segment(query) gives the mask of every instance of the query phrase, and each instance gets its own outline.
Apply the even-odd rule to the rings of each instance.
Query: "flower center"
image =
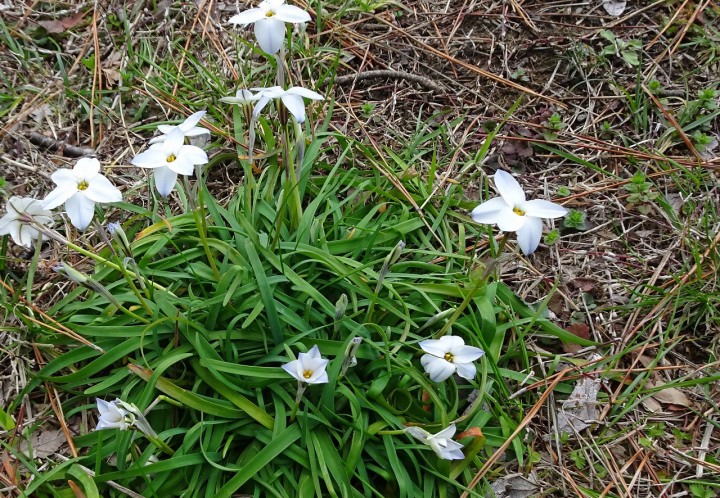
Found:
[[[176,160],[176,156],[174,154],[170,154],[166,159],[168,163],[174,162]]]
[[[526,212],[521,209],[517,207],[515,207],[514,209],[513,207],[513,212],[518,215],[521,216],[525,216]]]
[[[311,370],[305,370],[303,373],[303,377],[306,379],[308,379],[313,375],[313,371]]]
[[[265,14],[266,17],[272,17],[276,15],[276,12],[272,10],[268,10]]]
[[[448,352],[449,353],[445,353],[444,358],[447,361],[451,363],[453,363],[454,359],[454,355],[452,353]]]
[[[82,180],[77,186],[78,190],[83,191],[85,190],[89,187],[88,183],[84,180]]]

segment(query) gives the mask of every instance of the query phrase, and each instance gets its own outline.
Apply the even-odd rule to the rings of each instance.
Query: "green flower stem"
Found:
[[[205,218],[202,206],[202,200],[201,198],[197,209],[193,211],[193,215],[198,231],[201,242],[211,268],[216,280],[219,281],[221,277],[220,273],[215,263],[214,257],[210,249],[207,239]]]
[[[71,242],[56,231],[48,229],[45,226],[34,223],[31,225],[42,233],[55,240],[65,245],[79,253],[111,268],[122,273],[122,266],[114,263],[93,252],[87,250]],[[156,283],[146,279],[149,284],[156,289],[174,295],[166,288]],[[141,274],[126,270],[132,277],[137,279],[144,278]]]
[[[284,197],[289,204],[291,224],[292,228],[296,229],[299,225],[302,214],[301,201],[299,193],[299,188],[294,161],[290,149],[290,135],[288,126],[284,126],[283,142],[284,158],[287,177],[284,192]]]
[[[168,455],[173,456],[175,451],[171,448],[163,441],[158,437],[147,436],[147,439],[162,451]]]
[[[307,387],[305,383],[298,381],[298,389],[296,394],[295,401],[291,414],[290,418],[290,422],[294,422],[299,406],[300,402],[305,391]]]

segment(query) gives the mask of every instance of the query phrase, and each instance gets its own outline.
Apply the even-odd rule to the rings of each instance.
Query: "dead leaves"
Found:
[[[72,29],[80,23],[85,17],[86,13],[81,11],[75,14],[56,20],[48,20],[38,21],[38,25],[45,29],[50,34],[60,34]]]

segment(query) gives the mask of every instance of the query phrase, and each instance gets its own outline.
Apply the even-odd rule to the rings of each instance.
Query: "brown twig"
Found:
[[[64,141],[45,136],[37,132],[30,132],[29,141],[36,146],[46,149],[51,152],[56,152],[66,157],[94,157],[96,153],[95,149],[87,147],[83,147],[71,145]]]
[[[342,85],[362,80],[375,78],[400,79],[408,80],[435,91],[440,92],[444,90],[436,83],[426,77],[409,73],[404,71],[392,70],[369,70],[353,74],[340,76],[335,79],[336,85]]]

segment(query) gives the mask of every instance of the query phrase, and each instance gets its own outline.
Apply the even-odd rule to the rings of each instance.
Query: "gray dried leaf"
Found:
[[[609,15],[614,16],[620,16],[625,10],[627,3],[626,1],[608,0],[603,2],[603,6]]]
[[[557,414],[557,429],[559,433],[576,433],[588,427],[598,419],[599,415],[599,411],[597,407],[597,396],[600,390],[601,380],[597,378],[581,378],[576,384],[569,398],[563,404],[561,409]]]

